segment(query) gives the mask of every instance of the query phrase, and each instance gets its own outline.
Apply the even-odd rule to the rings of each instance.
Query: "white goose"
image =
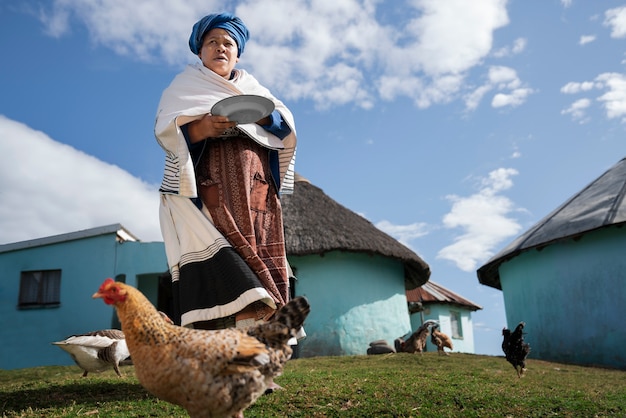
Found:
[[[117,375],[121,377],[118,364],[130,356],[126,343],[124,334],[122,331],[114,329],[106,329],[79,335],[73,335],[61,341],[51,343],[67,352],[79,367],[84,370],[83,377],[87,376],[88,372],[101,372],[112,367],[115,371]]]

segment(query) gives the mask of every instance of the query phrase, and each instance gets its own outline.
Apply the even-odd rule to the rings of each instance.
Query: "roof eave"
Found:
[[[559,237],[549,241],[524,248],[519,248],[497,256],[489,261],[477,270],[477,276],[480,283],[497,289],[502,291],[499,272],[499,267],[504,263],[518,256],[523,253],[535,249],[539,250],[553,244],[569,240],[578,240],[588,233],[612,227],[622,228],[626,223],[622,222],[615,224],[605,225],[585,231],[567,236]]]

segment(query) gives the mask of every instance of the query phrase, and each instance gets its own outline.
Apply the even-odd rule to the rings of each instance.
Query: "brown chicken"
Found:
[[[103,298],[105,303],[115,307],[122,326],[139,381],[149,392],[162,399],[185,408],[191,417],[243,417],[243,411],[264,393],[275,377],[281,374],[284,364],[291,357],[292,349],[287,343],[301,327],[310,310],[307,300],[302,297],[293,299],[277,312],[269,322],[255,326],[248,330],[230,329],[213,331],[189,329],[167,323],[143,294],[133,287],[107,278],[93,298]]]
[[[402,352],[413,353],[417,352],[422,353],[425,347],[427,338],[428,336],[429,326],[435,323],[433,320],[427,320],[414,332],[411,334],[407,340],[405,340],[401,337],[397,338],[394,342],[396,352]]]
[[[523,330],[525,326],[525,322],[520,322],[512,333],[506,326],[502,331],[503,337],[502,349],[505,354],[506,360],[513,365],[519,377],[521,378],[526,370],[526,364],[525,362],[526,358],[530,352],[530,345],[523,340]]]
[[[450,354],[443,349],[446,347],[453,351],[453,345],[452,341],[449,336],[442,332],[438,330],[439,324],[434,324],[431,329],[431,342],[437,346],[438,354],[443,354],[448,355]]]

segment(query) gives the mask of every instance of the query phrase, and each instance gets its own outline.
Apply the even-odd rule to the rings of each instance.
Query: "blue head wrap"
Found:
[[[249,31],[241,19],[230,13],[223,13],[219,14],[211,14],[204,17],[194,24],[191,35],[189,39],[189,47],[194,54],[198,55],[202,47],[203,36],[212,29],[219,28],[226,30],[232,38],[236,41],[238,49],[238,57],[242,54],[246,43],[249,37]]]

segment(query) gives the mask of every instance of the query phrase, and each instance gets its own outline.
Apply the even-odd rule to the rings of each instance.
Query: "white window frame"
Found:
[[[457,339],[463,339],[462,316],[459,311],[450,310],[450,315],[451,337]]]

